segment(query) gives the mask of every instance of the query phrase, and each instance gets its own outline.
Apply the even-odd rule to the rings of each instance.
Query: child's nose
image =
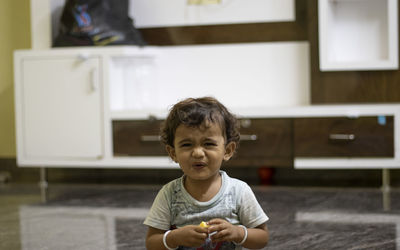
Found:
[[[196,147],[193,149],[192,156],[196,158],[203,157],[205,155],[204,152],[203,148],[201,147]]]

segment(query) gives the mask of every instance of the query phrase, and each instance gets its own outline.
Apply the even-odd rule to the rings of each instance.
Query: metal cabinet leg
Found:
[[[6,183],[11,180],[11,176],[10,172],[6,171],[0,171],[0,184]]]
[[[385,211],[389,211],[391,208],[390,189],[390,170],[388,169],[382,169],[382,192],[383,210]]]
[[[47,191],[48,185],[46,173],[46,169],[47,168],[43,167],[41,168],[40,169],[40,179],[39,184],[41,196],[41,200],[44,204],[47,200]]]

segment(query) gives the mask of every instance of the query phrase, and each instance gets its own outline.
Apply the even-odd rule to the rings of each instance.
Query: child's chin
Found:
[[[192,174],[188,176],[192,179],[200,181],[209,179],[210,177],[211,176],[207,173],[198,173],[202,171],[193,171],[196,173],[192,173]]]

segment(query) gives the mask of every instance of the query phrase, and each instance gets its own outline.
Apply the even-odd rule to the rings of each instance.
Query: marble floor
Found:
[[[54,184],[49,186],[47,203],[42,203],[38,185],[7,184],[0,186],[0,250],[22,249],[26,250],[41,249],[59,250],[68,249],[80,250],[103,249],[112,250],[145,249],[144,242],[146,227],[141,224],[160,186],[134,185],[66,185]],[[265,249],[278,250],[306,249],[304,250],[357,249],[400,249],[400,189],[391,188],[391,211],[382,210],[382,194],[379,188],[337,188],[254,186],[253,188],[260,203],[270,217],[268,224],[271,238],[269,244]]]

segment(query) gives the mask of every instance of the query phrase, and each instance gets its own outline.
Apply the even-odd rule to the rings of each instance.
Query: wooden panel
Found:
[[[306,20],[307,14],[306,4],[308,0],[295,0],[296,18],[295,22],[282,22],[260,23],[232,24],[219,25],[185,26],[154,28],[145,28],[139,29],[146,42],[150,45],[177,45],[200,44],[236,43],[255,42],[278,41],[302,41],[307,40]]]
[[[378,120],[378,117],[342,118],[296,118],[294,122],[294,154],[298,157],[394,157],[394,140],[393,135],[394,131],[393,116],[388,117],[384,117],[383,120]],[[343,138],[347,135],[353,135],[354,139],[348,138]]]
[[[352,71],[320,72],[319,67],[318,19],[318,0],[307,0],[308,38],[310,43],[311,77],[311,104],[334,104],[357,103],[391,103],[400,101],[400,70],[372,71]]]
[[[240,130],[241,136],[241,141],[236,156],[227,163],[227,165],[244,166],[292,166],[293,164],[292,155],[293,157],[292,148],[292,124],[291,119],[252,119],[250,120],[241,120],[241,126]]]
[[[250,125],[245,127],[241,127],[242,139],[237,154],[225,165],[234,166],[293,166],[292,151],[292,132],[291,128],[292,124],[290,119],[252,119]],[[113,121],[113,151],[115,156],[163,156],[167,155],[163,145],[157,139],[159,132],[161,121],[157,120],[137,120],[135,121]],[[252,140],[247,137],[256,135],[257,140]]]
[[[161,121],[157,120],[135,120],[133,121],[113,121],[112,125],[113,129],[113,150],[114,156],[166,156],[167,154],[164,146],[158,139],[160,128]]]

